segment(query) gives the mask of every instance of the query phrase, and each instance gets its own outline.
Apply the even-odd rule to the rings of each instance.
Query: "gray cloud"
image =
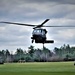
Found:
[[[34,2],[32,3],[36,2],[41,3],[54,2],[64,4],[75,4],[75,0],[29,0],[25,1],[27,0],[23,0],[21,1],[28,2]]]
[[[25,19],[26,21],[26,19],[30,20],[28,19],[33,20],[40,18],[42,19],[47,18],[60,18],[65,16],[69,17],[67,16],[68,12],[73,11],[71,10],[75,9],[75,7],[71,5],[69,5],[58,4],[55,2],[61,2],[65,3],[66,0],[65,1],[53,0],[46,0],[48,1],[44,0],[43,1],[41,0],[41,2],[38,0],[12,0],[14,1],[10,0],[2,0],[0,3],[1,8],[0,6],[1,12],[0,10],[0,15],[3,19],[3,16],[7,18],[5,19],[8,20],[11,18],[14,22],[14,18],[16,20],[19,18],[20,21]],[[51,3],[54,2],[56,3]],[[68,7],[70,6],[71,8]],[[70,15],[72,14],[71,12]]]

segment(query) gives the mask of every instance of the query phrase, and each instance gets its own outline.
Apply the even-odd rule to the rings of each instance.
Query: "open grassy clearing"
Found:
[[[39,63],[35,62],[36,63],[32,62],[33,63],[28,62],[30,63],[5,63],[4,65],[0,65],[0,75],[39,75],[37,74],[42,75],[75,75],[75,66],[72,64],[75,62],[43,62]]]

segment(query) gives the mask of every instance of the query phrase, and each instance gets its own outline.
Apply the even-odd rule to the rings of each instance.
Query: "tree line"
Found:
[[[38,49],[40,48],[35,49],[34,46],[30,45],[32,46],[28,47],[28,51],[26,51],[20,48],[17,48],[15,53],[14,54],[10,53],[8,49],[4,50],[0,50],[0,59],[1,57],[4,61],[5,62],[44,62],[57,61],[71,61],[75,59],[75,47],[70,47],[69,43],[68,45],[66,45],[65,44],[59,48],[55,47],[53,51],[45,47],[42,49]]]

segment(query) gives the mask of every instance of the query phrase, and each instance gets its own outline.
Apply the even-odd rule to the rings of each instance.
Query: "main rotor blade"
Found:
[[[69,25],[63,26],[43,26],[43,24],[44,24],[50,19],[46,19],[41,25],[35,25],[27,24],[19,23],[9,22],[1,21],[0,23],[13,24],[17,25],[30,26],[35,28],[46,27],[75,27],[74,25],[68,26]]]
[[[42,26],[45,27],[75,27],[75,26],[71,25],[71,26],[66,25],[68,26]]]
[[[49,22],[49,19],[46,19],[41,25],[45,24],[48,20]]]
[[[37,25],[26,24],[20,23],[8,22],[1,21],[0,23],[12,24],[19,25],[28,26],[32,26],[33,27]]]
[[[44,24],[48,21],[50,20],[48,19],[46,19],[42,24],[38,25],[32,29],[43,27]]]

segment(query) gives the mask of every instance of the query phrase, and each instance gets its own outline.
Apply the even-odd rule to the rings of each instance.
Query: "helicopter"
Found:
[[[9,22],[1,21],[0,23],[13,24],[17,25],[28,26],[33,27],[32,38],[31,36],[32,42],[32,44],[35,40],[35,43],[43,43],[41,44],[50,43],[54,43],[54,40],[47,40],[46,33],[47,35],[47,30],[42,28],[43,27],[75,27],[75,26],[45,26],[43,25],[51,19],[46,19],[46,20],[42,22],[42,23],[38,25],[26,24],[21,23]]]

